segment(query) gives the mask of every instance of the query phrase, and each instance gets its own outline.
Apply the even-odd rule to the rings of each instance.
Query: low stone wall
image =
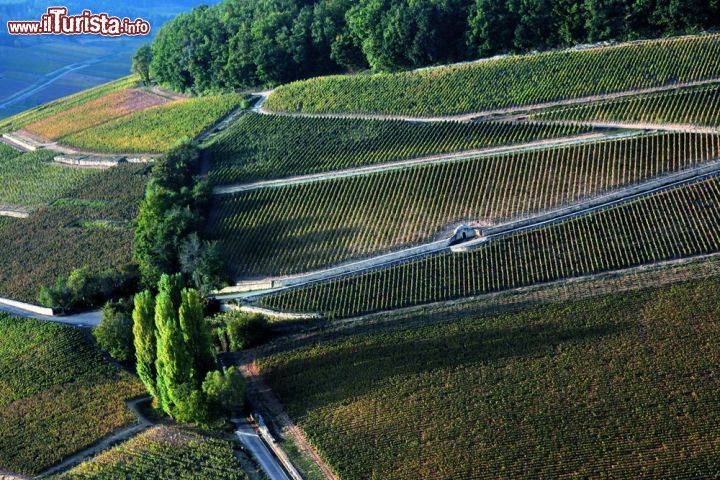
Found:
[[[4,305],[10,307],[20,310],[45,316],[53,316],[57,313],[51,308],[43,307],[14,300],[2,297],[0,297],[0,305]]]
[[[266,317],[289,320],[305,320],[322,318],[322,315],[318,313],[297,313],[281,312],[256,306],[246,305],[222,304],[219,309],[223,312],[234,311],[239,311],[247,313],[264,315]]]

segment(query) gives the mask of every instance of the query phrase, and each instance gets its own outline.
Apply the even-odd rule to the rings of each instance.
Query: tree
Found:
[[[132,58],[132,72],[139,75],[143,84],[148,87],[151,83],[150,66],[152,59],[152,50],[149,44],[145,44],[136,51]]]
[[[134,355],[133,321],[127,305],[123,302],[107,302],[101,312],[102,316],[101,323],[93,330],[93,334],[101,348],[107,352],[112,357],[120,363],[127,364],[133,359]]]
[[[220,316],[225,322],[231,350],[240,350],[253,347],[259,345],[268,339],[269,335],[267,324],[267,320],[262,315],[251,315],[241,312],[229,312]]]
[[[509,50],[513,47],[513,37],[518,21],[517,15],[509,10],[507,0],[476,0],[470,11],[469,26],[467,37],[468,46],[482,56],[492,55]]]
[[[215,358],[212,349],[210,334],[207,323],[204,318],[200,297],[195,289],[183,289],[181,296],[181,305],[179,311],[179,318],[180,326],[185,343],[190,354],[193,360],[193,367],[195,372],[196,378],[202,378],[215,366]]]
[[[225,268],[220,248],[217,242],[202,241],[197,233],[191,233],[183,242],[179,250],[179,260],[181,271],[188,276],[192,285],[204,296],[209,296],[213,291],[227,284],[226,279]]]
[[[210,408],[217,414],[224,414],[232,415],[242,410],[245,404],[245,382],[242,376],[236,369],[232,367],[221,372],[216,370],[208,373],[202,385],[202,390],[206,397]]]
[[[155,325],[154,298],[150,291],[146,290],[134,296],[134,310],[132,315],[133,321],[133,333],[136,361],[136,368],[138,375],[150,394],[154,397],[158,397],[156,378],[156,342]]]

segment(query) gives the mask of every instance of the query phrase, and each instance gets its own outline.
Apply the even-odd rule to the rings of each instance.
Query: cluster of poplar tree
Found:
[[[220,416],[236,412],[242,408],[244,400],[244,381],[236,369],[218,370],[208,325],[204,318],[203,307],[199,293],[195,289],[184,288],[182,274],[170,275],[164,274],[160,279],[157,296],[147,289],[134,297],[133,328],[137,373],[162,410],[179,421],[194,422],[208,422]]]
[[[720,21],[720,0],[226,0],[214,6],[203,6],[181,15],[161,28],[150,49],[141,50],[136,60],[137,71],[153,77],[157,82],[181,91],[203,93],[263,85],[272,85],[326,73],[371,68],[376,71],[390,71],[465,60],[500,53],[547,49],[603,40],[623,40],[700,31],[716,27]]]

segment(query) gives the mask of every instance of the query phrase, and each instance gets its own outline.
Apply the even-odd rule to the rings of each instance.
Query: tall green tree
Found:
[[[153,397],[157,397],[158,393],[156,381],[156,343],[154,298],[150,291],[146,290],[134,296],[134,308],[132,316],[133,320],[133,333],[136,361],[136,368],[139,377],[146,387],[148,391]]]
[[[152,50],[150,44],[145,44],[136,51],[132,58],[132,64],[131,68],[132,72],[138,74],[143,84],[147,86],[151,84],[150,67],[152,59]]]
[[[194,375],[196,379],[204,379],[207,373],[215,367],[215,357],[213,352],[209,328],[207,323],[204,318],[203,309],[200,297],[197,291],[193,289],[183,289],[181,296],[181,303],[179,311],[179,321],[182,334],[184,340],[188,351],[192,358],[193,364]]]

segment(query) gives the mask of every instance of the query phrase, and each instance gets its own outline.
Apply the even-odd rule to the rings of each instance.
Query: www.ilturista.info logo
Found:
[[[139,18],[133,21],[129,19],[110,16],[106,13],[93,14],[90,10],[83,10],[80,15],[67,15],[68,11],[67,7],[49,7],[46,13],[42,15],[39,21],[7,21],[8,33],[13,35],[84,34],[92,34],[108,36],[137,35],[147,35],[151,28],[149,22]]]

